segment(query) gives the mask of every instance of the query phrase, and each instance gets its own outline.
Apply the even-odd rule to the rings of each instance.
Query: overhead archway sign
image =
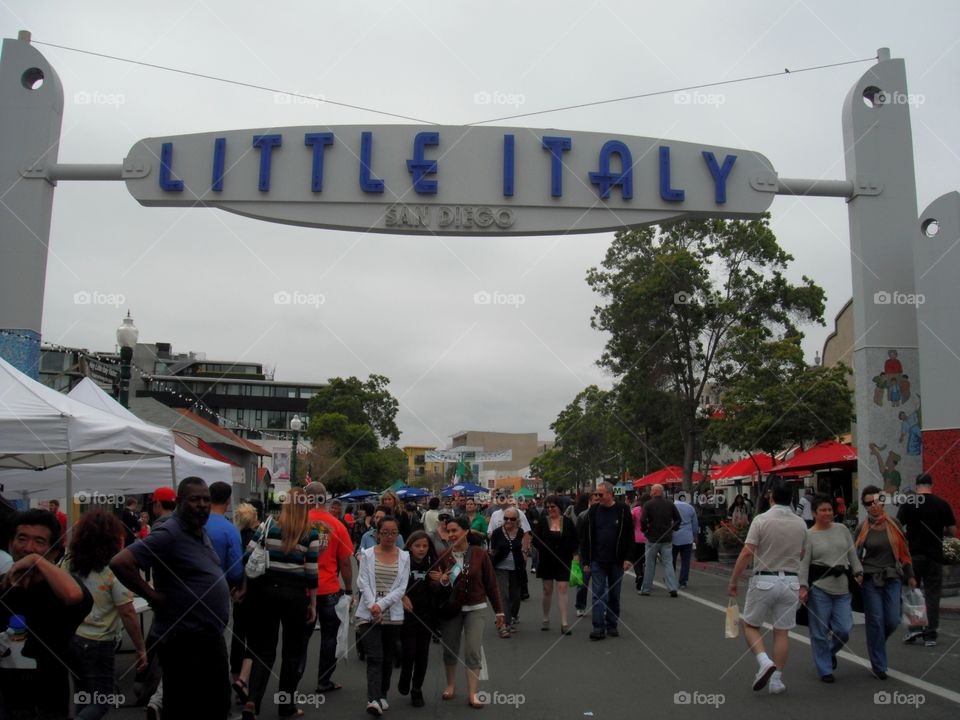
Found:
[[[686,216],[756,218],[766,211],[775,196],[767,187],[777,177],[765,156],[751,151],[653,138],[548,129],[449,126],[351,125],[251,129],[143,139],[132,148],[124,163],[124,176],[131,195],[145,206],[209,206],[259,219],[297,225],[366,232],[448,235],[532,235],[599,232],[658,223]]]

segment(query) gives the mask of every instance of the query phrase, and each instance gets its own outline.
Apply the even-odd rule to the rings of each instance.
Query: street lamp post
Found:
[[[120,349],[120,357],[121,365],[120,369],[119,402],[125,408],[129,408],[129,387],[131,375],[131,367],[133,356],[133,351],[138,339],[139,331],[134,324],[129,311],[127,317],[123,319],[122,324],[116,331],[116,339]]]
[[[302,428],[302,422],[298,415],[295,415],[290,422],[290,428],[293,432],[292,445],[292,452],[290,464],[290,481],[292,487],[296,482],[297,458],[297,448],[299,433]]]

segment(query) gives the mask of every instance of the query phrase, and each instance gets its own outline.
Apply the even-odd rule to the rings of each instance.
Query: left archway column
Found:
[[[0,249],[0,356],[31,377],[37,378],[39,373],[41,326],[51,217],[55,183],[46,179],[23,176],[26,170],[38,164],[56,164],[64,104],[62,84],[52,66],[30,43],[30,33],[21,30],[17,39],[4,39],[0,56]]]

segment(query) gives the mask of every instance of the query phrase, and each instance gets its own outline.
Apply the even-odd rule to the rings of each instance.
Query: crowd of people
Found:
[[[22,655],[36,660],[36,680],[44,690],[28,699],[40,717],[68,718],[72,679],[77,718],[103,718],[115,693],[115,657],[122,628],[133,642],[137,685],[149,718],[227,718],[235,703],[246,720],[274,712],[285,718],[304,714],[297,700],[314,636],[319,636],[316,693],[325,696],[342,688],[334,679],[345,602],[356,628],[355,642],[366,665],[366,712],[377,717],[390,708],[392,691],[423,708],[431,644],[442,643],[443,702],[458,698],[458,665],[465,667],[466,701],[472,708],[484,708],[479,689],[484,664],[483,639],[488,623],[504,641],[516,636],[531,574],[542,582],[541,631],[572,635],[568,603],[571,581],[576,587],[574,606],[577,618],[590,614],[590,641],[619,636],[623,574],[632,567],[639,596],[651,595],[658,564],[670,598],[690,583],[691,552],[701,532],[695,506],[655,484],[628,505],[607,481],[577,498],[557,494],[526,502],[499,493],[486,508],[474,498],[431,498],[423,510],[387,491],[374,503],[345,507],[317,481],[287,493],[277,513],[266,513],[256,502],[242,502],[230,512],[232,486],[191,477],[154,493],[148,514],[129,501],[118,515],[102,509],[84,512],[68,536],[58,508],[29,510],[15,515],[9,531],[9,556],[0,550],[0,623],[28,629]],[[783,692],[789,640],[800,606],[806,608],[815,670],[823,682],[835,683],[836,656],[850,639],[854,595],[862,595],[869,659],[875,677],[887,678],[886,642],[899,625],[901,586],[925,588],[927,624],[910,629],[905,641],[936,644],[943,536],[957,534],[950,506],[932,493],[932,477],[920,475],[916,491],[925,501],[904,504],[894,518],[878,488],[869,485],[860,492],[867,519],[853,531],[835,521],[837,507],[829,495],[811,495],[795,509],[793,487],[778,477],[767,482],[769,509],[757,513],[740,495],[722,515],[749,532],[730,579],[729,595],[737,597],[741,575],[750,576],[742,617],[745,638],[759,665],[752,688]],[[133,607],[136,595],[151,606],[153,618],[145,638]],[[4,684],[1,708],[12,708],[25,699]],[[765,622],[773,623],[773,658],[766,653],[761,628]],[[278,677],[278,692],[269,703],[266,692],[271,676]]]

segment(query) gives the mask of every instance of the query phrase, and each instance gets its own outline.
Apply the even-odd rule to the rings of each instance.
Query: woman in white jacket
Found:
[[[404,619],[402,599],[406,590],[410,564],[408,552],[395,547],[399,533],[397,520],[391,516],[385,516],[376,524],[377,544],[360,552],[358,584],[359,597],[356,615],[360,643],[366,656],[367,676],[368,714],[379,716],[388,708],[387,696],[394,662],[394,646]]]

